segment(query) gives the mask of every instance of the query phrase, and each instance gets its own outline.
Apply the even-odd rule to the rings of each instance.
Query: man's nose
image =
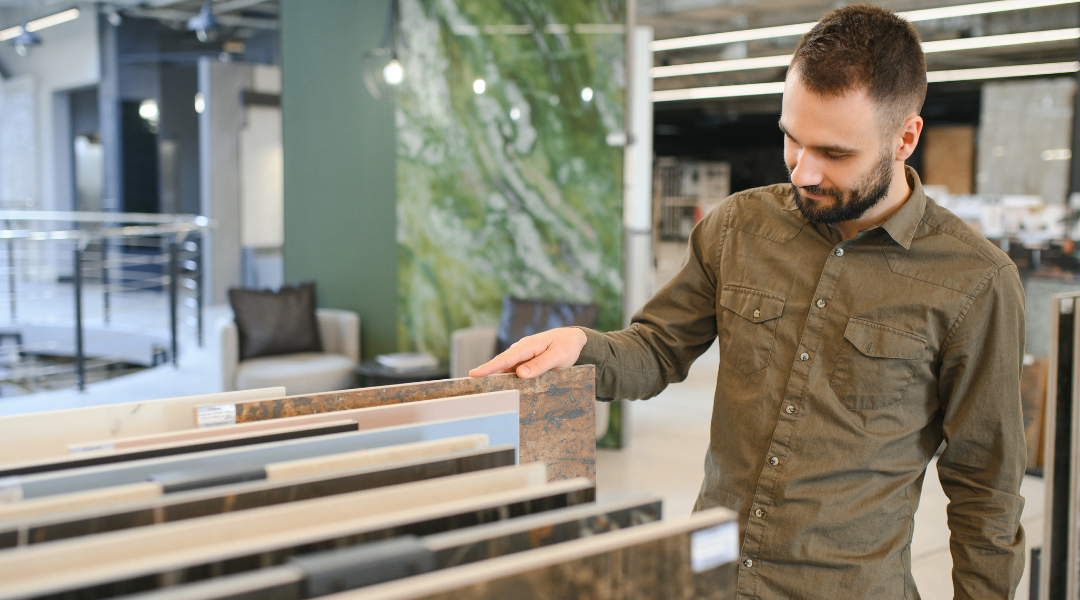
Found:
[[[804,150],[796,154],[796,162],[790,173],[792,184],[798,187],[805,187],[819,185],[823,179],[822,172],[820,166],[809,153]]]

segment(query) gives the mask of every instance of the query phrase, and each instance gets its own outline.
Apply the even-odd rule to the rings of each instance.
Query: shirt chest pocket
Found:
[[[724,315],[726,323],[721,323],[727,336],[721,349],[721,360],[727,362],[745,375],[751,375],[768,367],[778,321],[784,310],[785,299],[777,295],[742,287],[728,286],[721,290],[720,303],[726,310]]]
[[[851,318],[847,324],[840,352],[830,383],[835,394],[851,410],[870,410],[886,408],[901,401],[910,385],[927,343],[926,339],[907,332],[861,319]]]

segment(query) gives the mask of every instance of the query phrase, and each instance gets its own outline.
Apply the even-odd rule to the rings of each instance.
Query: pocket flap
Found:
[[[755,323],[760,323],[781,317],[786,302],[784,298],[776,295],[740,287],[725,287],[721,292],[720,305]]]
[[[861,352],[868,357],[903,359],[915,359],[924,350],[927,342],[924,338],[892,328],[861,319],[850,318],[845,331],[845,338]]]

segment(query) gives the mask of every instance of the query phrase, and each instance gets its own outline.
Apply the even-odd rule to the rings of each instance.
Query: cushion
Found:
[[[356,363],[349,357],[339,354],[311,353],[302,353],[285,356],[262,357],[243,362],[238,367],[236,379],[237,389],[254,389],[279,386],[284,386],[288,395],[308,394],[348,389],[356,387]]]
[[[238,331],[241,361],[262,356],[270,356],[306,352],[322,352],[322,346],[316,314],[315,283],[303,283],[295,286],[283,286],[279,291],[230,288],[228,293]]]
[[[527,336],[552,329],[570,326],[595,327],[599,314],[599,307],[595,304],[580,304],[523,299],[504,296],[500,323],[497,338],[499,353],[505,350],[512,344]]]

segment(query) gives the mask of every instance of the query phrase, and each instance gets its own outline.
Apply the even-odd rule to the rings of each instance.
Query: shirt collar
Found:
[[[895,242],[903,246],[906,250],[910,248],[917,229],[922,220],[926,205],[926,197],[919,176],[911,166],[905,166],[905,174],[912,190],[910,195],[903,205],[880,226],[892,237]]]
[[[926,205],[926,198],[921,181],[917,173],[912,167],[905,165],[905,172],[911,192],[910,196],[898,210],[879,226],[889,234],[895,242],[902,246],[905,250],[910,249],[917,228],[922,220]],[[793,186],[782,208],[787,211],[797,211],[798,207],[795,198],[795,190]]]

